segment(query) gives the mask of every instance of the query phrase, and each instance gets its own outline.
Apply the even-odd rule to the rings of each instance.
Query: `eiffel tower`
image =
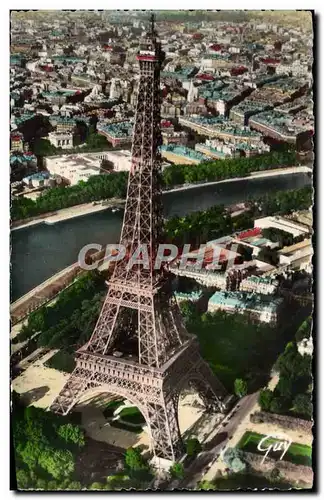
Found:
[[[169,275],[166,268],[155,269],[153,265],[162,236],[161,171],[161,159],[157,148],[161,144],[160,121],[160,70],[164,56],[154,28],[154,18],[152,15],[150,31],[143,37],[137,57],[140,68],[140,76],[132,146],[132,165],[129,175],[126,205],[120,241],[127,249],[127,255],[132,255],[146,244],[149,254],[148,265],[140,264],[128,266],[129,260],[125,259],[116,263],[109,285],[108,293],[90,340],[76,352],[76,367],[61,391],[49,408],[53,411],[66,415],[86,392],[96,390],[117,395],[130,401],[139,408],[148,426],[153,454],[157,457],[175,461],[184,453],[178,421],[179,396],[184,387],[192,383],[209,411],[224,411],[225,390],[200,355],[197,342],[185,329],[178,306],[171,290]]]

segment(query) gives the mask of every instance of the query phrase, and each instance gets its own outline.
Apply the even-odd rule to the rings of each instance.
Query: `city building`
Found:
[[[312,264],[313,250],[312,243],[310,239],[306,239],[291,246],[285,247],[278,251],[279,260],[279,264],[282,265],[288,266],[293,269],[303,269],[307,271],[312,268]]]
[[[55,127],[55,131],[59,133],[66,133],[73,132],[75,128],[76,124],[76,120],[74,118],[70,118],[65,116],[56,115],[52,115],[49,117],[49,121],[52,126]]]
[[[165,145],[171,144],[186,145],[188,141],[188,134],[184,131],[177,132],[171,131],[162,131],[162,140]]]
[[[262,140],[262,134],[256,132],[251,130],[247,127],[239,126],[238,124],[220,117],[186,116],[188,117],[179,117],[179,123],[185,127],[195,130],[199,134],[212,138],[216,137],[225,141],[233,143],[238,142],[240,143],[245,142],[249,144],[254,143],[260,143]]]
[[[132,139],[133,124],[129,121],[123,121],[119,122],[110,122],[106,123],[102,122],[98,122],[97,126],[97,130],[99,134],[103,135],[113,146],[130,144]]]
[[[160,146],[160,149],[162,157],[175,164],[180,164],[197,165],[203,162],[210,161],[210,158],[203,154],[199,152],[189,148],[185,146],[176,145],[172,144],[168,144]]]
[[[23,139],[23,135],[17,131],[17,132],[12,133],[10,137],[11,143],[11,151],[14,152],[23,152],[24,150]]]
[[[256,226],[254,229],[250,229],[242,232],[233,237],[233,243],[244,246],[248,248],[252,249],[252,256],[256,258],[263,248],[268,248],[273,249],[278,247],[279,245],[278,243],[270,241],[270,240],[262,236],[262,232],[260,227]]]
[[[117,151],[108,151],[104,153],[104,161],[110,163],[113,167],[114,171],[129,171],[131,167],[131,152],[128,150],[119,150]]]
[[[75,95],[77,91],[65,89],[64,90],[44,91],[41,93],[41,97],[52,104],[62,105],[66,102],[68,98]]]
[[[240,286],[240,291],[249,292],[253,292],[266,295],[273,295],[277,290],[280,283],[271,276],[256,276],[252,275],[245,278],[241,281]]]
[[[75,154],[46,157],[46,168],[52,175],[59,176],[71,185],[75,185],[80,181],[87,181],[90,176],[101,174],[101,162],[105,157],[105,153],[81,153],[79,154]]]
[[[256,230],[258,229],[275,228],[289,233],[293,235],[293,237],[298,237],[303,235],[306,237],[309,232],[307,226],[291,219],[285,217],[279,216],[269,216],[267,217],[263,217],[259,219],[254,219],[254,226]]]
[[[248,293],[224,291],[216,291],[209,300],[208,305],[208,312],[215,312],[221,310],[230,313],[248,313],[253,318],[261,322],[276,324],[279,320],[281,315],[283,304],[283,299],[281,298],[268,297],[254,293]]]
[[[17,166],[19,165],[23,167],[31,167],[33,168],[37,166],[37,159],[35,155],[31,152],[25,152],[21,153],[19,152],[15,152],[10,155],[10,165],[13,169]]]
[[[279,141],[285,142],[296,145],[297,149],[303,149],[304,144],[307,144],[312,137],[314,132],[314,125],[313,118],[307,115],[299,117],[298,114],[292,116],[275,110],[257,114],[249,119],[249,125],[255,130],[263,134]]]
[[[30,188],[40,188],[49,186],[54,186],[55,182],[54,178],[48,173],[50,172],[40,172],[27,176],[23,178],[23,182]]]
[[[221,141],[216,139],[212,140],[207,139],[204,144],[200,143],[195,145],[195,150],[200,152],[212,158],[219,159],[223,159],[227,157],[234,158],[244,156],[248,157],[265,153],[270,151],[270,147],[262,142],[254,144],[253,142],[249,144],[243,141],[240,143],[236,142],[235,144],[227,142],[225,143]]]
[[[73,147],[73,134],[70,132],[50,132],[48,135],[48,139],[52,145],[53,145],[57,148],[68,149],[72,149]]]

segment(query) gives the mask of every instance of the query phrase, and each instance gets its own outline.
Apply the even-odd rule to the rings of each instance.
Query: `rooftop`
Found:
[[[221,150],[219,150],[204,143],[199,143],[194,147],[200,147],[200,148],[215,154],[216,155],[220,157],[226,158],[228,155],[228,153],[226,153]]]
[[[162,71],[161,73],[161,77],[167,77],[181,80],[185,80],[190,78],[196,72],[196,68],[194,66],[190,67],[186,67],[176,71]]]
[[[36,161],[36,157],[34,154],[30,153],[24,153],[20,154],[14,154],[10,155],[10,164],[17,163],[15,162],[22,163],[27,162]]]
[[[236,123],[223,118],[218,116],[214,117],[194,116],[190,116],[182,119],[183,123],[185,121],[193,123],[209,129],[212,129],[232,135],[236,136],[247,137],[261,137],[260,133],[251,130],[250,128],[242,126]]]
[[[254,293],[232,292],[216,291],[209,300],[209,304],[221,305],[239,309],[247,309],[259,311],[275,312],[278,306],[283,303],[283,299],[280,297],[270,297]]]
[[[50,117],[49,115],[49,120],[54,122],[58,124],[69,124],[74,125],[76,121],[75,120],[74,118],[66,117],[58,115],[51,115]]]
[[[47,172],[39,172],[26,177],[25,178],[27,181],[32,180],[41,180],[48,179],[50,176],[51,175]]]
[[[122,137],[122,138],[131,137],[133,129],[133,123],[129,122],[119,122],[117,123],[108,123],[106,124],[102,123],[98,123],[97,126],[97,130],[100,131],[104,132],[113,137],[117,138]]]
[[[31,119],[37,115],[34,113],[30,113],[26,112],[18,116],[14,116],[15,123],[18,125],[30,119]]]
[[[209,161],[210,159],[209,157],[199,152],[184,146],[169,144],[168,145],[164,145],[160,146],[160,150],[163,151],[169,152],[176,155],[180,156],[187,157],[197,160],[204,161]]]
[[[259,124],[264,125],[275,130],[279,133],[285,136],[294,136],[299,133],[307,130],[312,131],[313,129],[313,120],[306,118],[298,120],[298,116],[296,115],[293,117],[284,113],[280,113],[279,111],[271,110],[259,114],[253,117],[252,121]]]
[[[251,281],[258,284],[270,284],[275,283],[275,281],[272,276],[259,276],[251,275],[253,276],[248,276],[246,279],[249,281]]]

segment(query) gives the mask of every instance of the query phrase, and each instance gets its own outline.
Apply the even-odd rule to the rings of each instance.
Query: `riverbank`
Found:
[[[292,167],[281,168],[263,171],[252,172],[248,175],[244,177],[238,177],[216,181],[207,182],[194,184],[190,184],[164,191],[164,193],[170,193],[180,191],[184,191],[189,189],[193,189],[204,186],[208,186],[221,184],[226,183],[242,181],[251,179],[264,178],[276,176],[281,175],[287,175],[301,173],[312,173],[312,168],[305,166],[296,166]]]
[[[12,227],[11,231],[13,231],[36,225],[45,223],[51,225],[63,221],[86,215],[98,212],[112,208],[118,206],[122,206],[126,200],[117,199],[113,199],[108,202],[102,201],[95,202],[78,205],[57,211],[54,215],[52,213],[48,214],[44,214],[43,217],[39,217],[35,220],[29,220],[28,222],[20,224],[16,227]]]
[[[55,223],[105,210],[116,206],[121,207],[125,202],[125,200],[117,199],[113,199],[106,202],[100,201],[93,203],[89,203],[78,205],[57,211],[56,213],[44,214],[44,217],[39,216],[34,220],[30,220],[26,223],[22,223],[11,229],[13,231],[38,224],[55,224]],[[186,185],[163,191],[164,194],[185,191],[191,189],[195,189],[202,187],[228,183],[247,180],[251,179],[264,178],[282,175],[288,175],[300,173],[311,173],[312,169],[306,166],[294,166],[263,171],[251,172],[248,176],[242,177],[238,177],[216,181],[206,182]]]

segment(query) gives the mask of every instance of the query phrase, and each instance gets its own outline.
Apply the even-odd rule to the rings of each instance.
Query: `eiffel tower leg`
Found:
[[[72,373],[70,377],[63,387],[59,394],[50,406],[49,410],[59,414],[66,415],[75,404],[79,400],[81,396],[87,389],[91,383],[93,375],[90,371],[83,369],[77,366]]]
[[[147,410],[150,426],[153,450],[155,456],[174,461],[180,458],[184,451],[178,421],[178,414],[176,398],[163,396],[163,402],[160,404],[147,403]]]
[[[224,412],[224,406],[219,396],[225,394],[225,390],[221,384],[215,376],[210,368],[202,358],[198,367],[196,367],[195,371],[191,379],[190,372],[188,376],[192,384],[196,389],[204,404],[207,411],[210,412]]]
[[[177,361],[173,364],[168,381],[168,390],[173,394],[180,394],[185,387],[189,385],[193,385],[202,399],[207,410],[212,411],[223,412],[225,407],[223,402],[227,396],[227,392],[221,383],[213,373],[209,366],[200,355],[196,342],[193,342],[179,357]]]

